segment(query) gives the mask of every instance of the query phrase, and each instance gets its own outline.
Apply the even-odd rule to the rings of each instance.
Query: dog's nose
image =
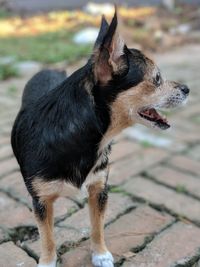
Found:
[[[186,85],[182,85],[181,84],[180,89],[184,94],[188,95],[190,90],[189,89]]]

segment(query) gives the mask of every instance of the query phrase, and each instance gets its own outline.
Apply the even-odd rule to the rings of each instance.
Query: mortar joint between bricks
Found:
[[[161,229],[160,231],[152,233],[150,236],[146,237],[143,244],[134,248],[131,249],[132,252],[137,253],[138,253],[145,249],[148,244],[152,242],[155,238],[163,232],[171,227],[176,223],[177,223],[177,220],[176,219],[174,220]]]
[[[151,235],[145,238],[144,243],[139,246],[135,247],[131,249],[129,250],[134,253],[138,253],[145,249],[147,245],[153,241],[154,239],[155,238],[164,231],[171,227],[171,226],[177,222],[177,220],[176,220],[172,221],[172,222],[168,224],[159,231],[157,232],[152,233]],[[126,261],[128,261],[125,257],[121,257],[117,262],[115,265],[115,267],[119,267],[123,265]]]
[[[12,199],[22,204],[23,205],[25,205],[31,212],[32,210],[32,206],[27,203],[25,199],[24,201],[23,199],[18,197],[16,194],[11,192],[11,191],[4,189],[0,188],[0,192],[4,193],[5,194]]]
[[[193,224],[199,228],[200,228],[200,221],[192,220],[188,218],[185,216],[181,216],[181,215],[174,212],[166,207],[162,204],[163,205],[156,204],[149,201],[147,201],[143,198],[132,195],[132,199],[133,201],[136,200],[138,202],[149,205],[151,207],[156,210],[160,212],[165,212],[175,218],[179,221],[181,221],[185,220],[190,223]]]
[[[197,196],[191,193],[186,189],[185,190],[180,192],[176,190],[178,189],[174,187],[159,181],[155,179],[153,175],[151,175],[145,171],[141,173],[141,176],[145,179],[146,179],[150,180],[159,185],[161,185],[174,191],[178,194],[182,194],[194,199],[198,201],[200,201],[200,197]]]
[[[178,262],[174,264],[175,265],[171,267],[192,267],[190,266],[195,267],[199,267],[200,253],[200,249],[198,249],[197,253],[193,256],[190,258],[186,259],[184,263],[178,263]],[[196,264],[198,265],[195,265]]]

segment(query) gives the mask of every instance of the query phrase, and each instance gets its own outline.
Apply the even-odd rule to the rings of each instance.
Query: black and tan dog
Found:
[[[166,119],[158,113],[157,109],[175,107],[181,105],[190,93],[188,87],[174,82],[163,80],[160,71],[153,61],[137,50],[128,48],[119,34],[117,24],[117,17],[116,12],[109,26],[103,16],[99,35],[95,44],[93,53],[87,64],[67,78],[64,72],[50,71],[42,71],[35,75],[27,84],[24,91],[21,108],[14,125],[12,133],[12,147],[21,169],[27,188],[33,199],[33,207],[39,230],[41,241],[41,255],[38,267],[56,267],[56,252],[53,234],[53,202],[60,196],[69,196],[82,190],[87,191],[91,224],[91,236],[92,262],[94,266],[103,267],[113,267],[113,258],[104,241],[104,216],[107,200],[107,179],[108,155],[111,149],[111,140],[125,128],[136,123],[142,124],[160,129],[166,129],[170,127]]]

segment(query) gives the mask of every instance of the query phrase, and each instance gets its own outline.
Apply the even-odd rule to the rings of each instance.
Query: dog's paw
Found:
[[[57,266],[56,261],[57,263],[56,259],[54,260],[50,263],[48,264],[44,264],[40,263],[36,266],[39,267],[56,267]]]
[[[113,257],[111,253],[107,251],[103,254],[99,254],[93,253],[92,256],[92,264],[96,267],[114,267],[114,262],[113,264],[114,260]]]

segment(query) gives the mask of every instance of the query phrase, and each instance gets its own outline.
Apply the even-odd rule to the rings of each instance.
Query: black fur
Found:
[[[102,16],[102,19],[99,33],[96,41],[94,47],[95,49],[99,48],[102,44],[103,40],[104,39],[109,27],[109,26],[104,16]]]
[[[138,50],[129,50],[125,45],[123,58],[127,61],[126,73],[114,74],[111,81],[107,85],[102,85],[95,80],[94,65],[93,59],[90,59],[86,65],[67,78],[64,73],[60,73],[55,71],[44,71],[40,72],[31,79],[26,86],[23,96],[21,109],[16,119],[13,127],[11,140],[14,153],[18,161],[23,176],[28,189],[33,197],[37,193],[32,190],[32,181],[38,177],[48,180],[61,179],[71,183],[80,189],[88,174],[94,166],[101,153],[109,153],[110,147],[104,151],[98,152],[100,142],[109,126],[111,121],[110,106],[119,93],[137,85],[143,80],[146,66],[146,59]],[[106,21],[103,21],[100,33],[96,45],[99,46],[99,42],[105,42],[106,34],[108,26]],[[104,168],[107,166],[108,160],[95,167],[95,172]],[[85,88],[86,81],[90,86],[91,91]],[[115,28],[116,19],[114,18],[115,21],[110,25]]]
[[[107,184],[106,184],[103,190],[99,193],[98,198],[99,211],[101,212],[104,211],[107,203],[108,197],[108,188]]]
[[[87,91],[81,87],[81,82],[87,75],[91,68],[87,65],[75,73],[56,88],[41,96],[38,101],[34,102],[30,105],[22,104],[22,108],[14,124],[12,135],[12,143],[14,151],[20,165],[24,178],[28,177],[39,176],[48,179],[54,179],[61,178],[73,183],[79,188],[95,162],[98,147],[97,146],[103,134],[102,129],[95,112],[94,105]]]
[[[41,202],[40,201],[38,197],[34,197],[32,202],[33,206],[34,212],[38,217],[42,222],[46,217],[47,213],[46,206]]]
[[[43,70],[35,75],[27,84],[25,87],[22,98],[22,105],[26,105],[26,106],[30,105],[34,102],[38,101],[38,99],[46,94],[57,86],[63,81],[67,78],[65,71],[60,71],[62,72],[51,70]]]

